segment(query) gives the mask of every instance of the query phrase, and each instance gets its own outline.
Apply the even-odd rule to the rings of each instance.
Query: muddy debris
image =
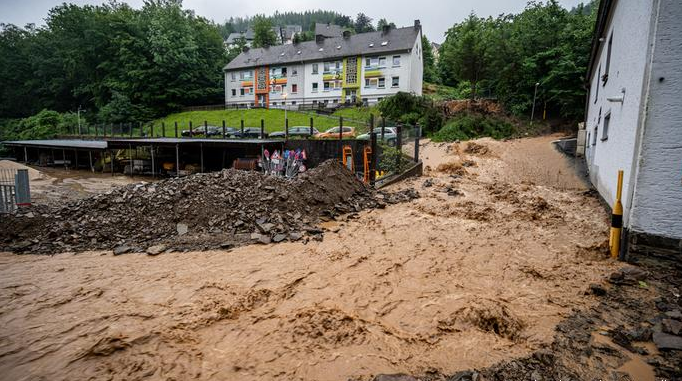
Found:
[[[373,190],[362,183],[336,161],[330,160],[292,180],[264,175],[260,173],[230,169],[219,172],[198,174],[182,178],[170,178],[154,183],[136,183],[117,188],[105,194],[96,195],[61,206],[35,206],[20,210],[0,221],[0,242],[5,250],[23,253],[47,253],[94,250],[113,250],[115,255],[146,250],[151,255],[157,255],[164,251],[180,251],[214,249],[237,246],[255,242],[264,244],[300,240],[305,232],[312,236],[323,234],[314,228],[321,218],[334,219],[340,215],[412,200],[420,196],[412,188],[392,193]]]

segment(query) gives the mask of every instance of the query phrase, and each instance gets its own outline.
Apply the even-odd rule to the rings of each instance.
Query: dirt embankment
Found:
[[[507,150],[509,143],[478,141],[488,149],[465,152],[465,146],[449,148],[428,143],[423,148],[430,169],[426,176],[397,185],[390,192],[416,188],[422,197],[376,210],[362,210],[323,223],[324,239],[249,246],[204,252],[166,253],[156,256],[133,254],[114,256],[109,252],[34,256],[0,255],[0,344],[0,373],[11,379],[147,379],[370,380],[380,374],[406,373],[429,379],[445,379],[464,370],[460,381],[480,377],[469,370],[503,366],[507,371],[485,373],[497,381],[516,368],[528,371],[508,379],[528,379],[537,363],[526,359],[555,342],[557,325],[579,313],[599,308],[600,300],[591,286],[623,266],[608,259],[604,249],[608,220],[598,200],[585,189],[578,177],[563,185],[535,170],[507,177],[504,172],[533,147],[548,156],[559,155],[550,145],[551,137],[515,141],[515,150]],[[570,166],[557,159],[536,166],[553,165],[570,175]],[[458,162],[439,171],[438,165]]]

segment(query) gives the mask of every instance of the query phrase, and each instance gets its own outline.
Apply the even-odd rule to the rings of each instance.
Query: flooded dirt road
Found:
[[[422,198],[329,223],[323,242],[253,245],[226,251],[120,255],[104,252],[40,256],[0,253],[0,374],[11,380],[45,379],[58,380],[102,379],[121,380],[164,379],[232,380],[243,379],[274,380],[369,380],[378,373],[451,374],[459,370],[486,367],[507,359],[525,356],[551,342],[556,325],[576,310],[588,309],[598,303],[593,295],[586,295],[587,287],[622,266],[603,256],[608,223],[604,209],[551,144],[552,136],[507,142],[479,141],[476,146],[425,143],[422,151],[428,168],[425,176],[396,186],[417,188]],[[538,160],[525,160],[526,155],[538,155]]]

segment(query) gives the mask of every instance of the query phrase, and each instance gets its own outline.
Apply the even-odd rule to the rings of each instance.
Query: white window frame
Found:
[[[392,80],[391,87],[393,88],[397,88],[401,85],[400,84],[399,76],[392,76]],[[397,84],[396,82],[397,79]]]
[[[401,57],[400,55],[396,55],[392,57],[392,66],[395,67],[400,67],[401,63]]]
[[[382,89],[386,88],[385,77],[379,77],[377,83],[377,88]],[[383,82],[383,86],[382,84]]]
[[[601,142],[608,140],[609,129],[610,125],[611,116],[611,112],[610,111],[604,116],[603,120],[602,133]]]
[[[317,82],[313,82],[312,85],[312,91],[313,93],[317,93],[319,90],[319,83]]]
[[[317,63],[313,63],[312,66],[312,74],[318,74],[319,72],[319,64]]]

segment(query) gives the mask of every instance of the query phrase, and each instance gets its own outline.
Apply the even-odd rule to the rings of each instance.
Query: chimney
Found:
[[[315,37],[316,41],[316,43],[320,43],[324,42],[325,36],[321,34],[317,34]]]
[[[345,39],[349,39],[351,36],[351,32],[348,30],[344,30],[343,33],[343,38]]]
[[[414,20],[414,27],[415,29],[419,29],[420,31],[421,27],[420,20],[416,19],[418,20]]]

